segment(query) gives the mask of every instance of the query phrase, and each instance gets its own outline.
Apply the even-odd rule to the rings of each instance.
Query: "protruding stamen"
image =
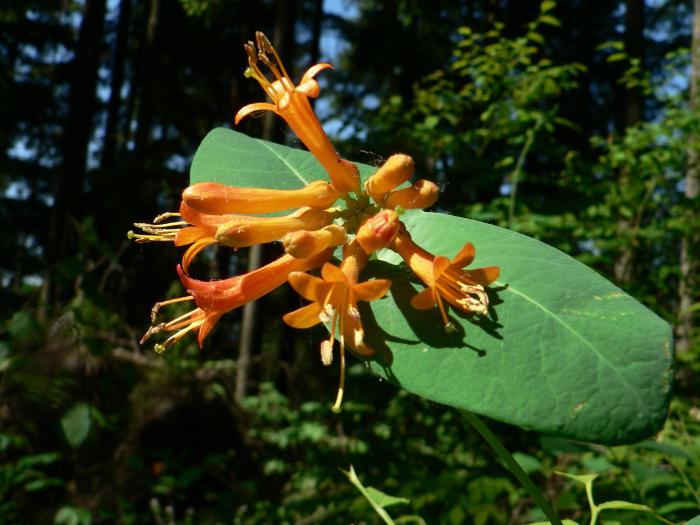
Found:
[[[175,217],[180,217],[180,213],[178,212],[166,212],[164,213],[159,215],[154,218],[153,221],[155,223],[159,223],[168,218]]]
[[[154,323],[158,313],[161,307],[176,303],[195,300],[191,295],[181,297],[172,299],[164,301],[156,302],[153,307],[151,311],[151,322]]]
[[[138,234],[130,230],[126,233],[129,240],[134,240],[138,243],[153,242],[173,242],[175,238],[175,234],[170,233],[162,235],[156,234]]]

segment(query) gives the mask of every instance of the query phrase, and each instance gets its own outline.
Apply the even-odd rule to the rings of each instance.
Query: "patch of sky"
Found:
[[[329,97],[324,97],[323,90],[329,83],[321,74],[318,79],[322,89],[321,94],[316,104],[315,109],[327,133],[332,137],[343,140],[357,135],[357,130],[352,126],[345,125],[342,119],[334,116]],[[321,61],[326,61],[337,66],[343,53],[347,50],[348,44],[337,31],[324,28],[320,42],[320,51]],[[350,2],[343,0],[325,0],[324,5],[324,12],[329,15],[341,18],[345,20],[353,20],[359,18],[359,10],[354,2]]]

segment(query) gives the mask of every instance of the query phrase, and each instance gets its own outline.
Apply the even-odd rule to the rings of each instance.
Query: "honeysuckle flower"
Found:
[[[252,41],[244,46],[247,53],[249,66],[245,75],[256,79],[273,103],[256,103],[245,106],[236,114],[235,121],[236,125],[248,115],[261,110],[269,110],[283,118],[299,138],[314,155],[328,173],[335,188],[343,193],[359,191],[360,187],[359,172],[354,164],[340,157],[322,128],[307,98],[317,98],[321,89],[314,77],[322,70],[332,68],[331,64],[323,63],[314,65],[305,72],[298,86],[294,85],[275,49],[263,33],[257,31],[256,36],[257,47]],[[263,72],[260,63],[268,67],[275,80],[271,82]]]
[[[419,180],[411,186],[396,190],[397,187],[410,179],[414,172],[414,161],[410,156],[403,154],[396,154],[389,157],[385,163],[367,180],[364,186],[366,191],[379,206],[389,209],[401,208],[406,209],[420,209],[432,206],[436,201],[439,195],[439,187],[433,182],[423,179]]]
[[[367,254],[371,254],[378,250],[386,247],[391,243],[398,232],[400,223],[398,213],[393,210],[384,209],[368,219],[361,225],[356,234],[356,240]]]
[[[221,280],[207,281],[196,280],[187,275],[181,266],[177,267],[179,278],[189,295],[156,303],[152,312],[152,325],[140,341],[142,345],[154,335],[164,331],[175,332],[162,343],[155,346],[157,352],[161,352],[191,331],[198,330],[197,342],[201,348],[205,338],[222,315],[249,302],[259,298],[285,283],[291,272],[306,271],[319,266],[329,259],[332,251],[326,250],[310,258],[302,259],[285,254],[276,260],[249,273]],[[166,323],[155,324],[155,319],[160,308],[164,306],[185,301],[194,301],[196,308],[185,314]]]
[[[415,167],[413,159],[409,156],[404,154],[394,154],[387,159],[384,163],[374,174],[369,177],[365,183],[365,188],[368,194],[370,195],[377,201],[383,200],[383,195],[410,179],[413,175]]]
[[[403,258],[414,273],[428,286],[412,298],[411,303],[414,308],[422,310],[438,307],[446,328],[451,327],[443,300],[445,300],[464,313],[488,314],[489,301],[484,287],[498,279],[499,267],[493,266],[468,270],[463,269],[473,261],[476,249],[472,243],[467,242],[452,260],[442,256],[436,256],[418,246],[403,226],[394,239],[391,247]]]
[[[391,284],[389,280],[381,279],[359,282],[359,273],[369,257],[356,241],[352,241],[343,249],[343,260],[339,267],[329,263],[323,265],[320,278],[301,272],[294,272],[289,275],[289,282],[300,295],[312,303],[283,316],[285,322],[294,328],[308,328],[322,322],[330,324],[330,338],[321,343],[321,358],[324,365],[329,366],[332,362],[332,350],[337,328],[340,343],[339,352],[341,372],[339,389],[334,409],[339,410],[344,392],[345,362],[344,348],[346,344],[356,353],[363,356],[371,356],[375,351],[365,343],[364,333],[357,302],[377,300],[386,294]]]
[[[434,182],[422,179],[408,187],[394,191],[388,194],[382,203],[383,207],[390,209],[394,209],[398,207],[405,209],[422,209],[430,207],[436,202],[439,195],[439,188]]]
[[[216,241],[226,246],[236,248],[247,247],[256,244],[266,243],[281,239],[286,234],[300,230],[317,230],[332,223],[333,215],[327,212],[306,207],[303,207],[288,215],[280,217],[263,217],[239,215],[223,215],[224,221],[218,227],[215,234]]]
[[[276,212],[294,208],[306,207],[323,210],[329,208],[340,197],[336,189],[329,183],[325,181],[314,181],[299,189],[286,190],[255,188],[233,187],[218,183],[205,182],[191,185],[182,193],[182,201],[189,207],[202,213],[218,215],[225,214],[259,214]]]
[[[346,232],[344,228],[336,224],[332,224],[316,231],[311,231],[301,230],[289,233],[284,236],[282,240],[285,252],[297,258],[307,258],[327,248],[342,245],[346,240]]]
[[[316,181],[299,190],[272,190],[257,188],[237,188],[215,183],[200,183],[190,186],[184,191],[179,213],[167,213],[156,217],[152,223],[135,223],[136,227],[142,230],[143,234],[129,232],[128,237],[140,242],[169,241],[178,246],[190,245],[183,255],[182,266],[187,274],[192,259],[206,247],[216,243],[235,248],[239,248],[280,240],[285,234],[299,230],[315,230],[331,224],[334,214],[322,210],[335,202],[338,193],[328,182]],[[303,206],[283,217],[261,217],[235,214],[231,213],[269,213],[287,209],[298,205]],[[178,221],[162,222],[176,216]]]

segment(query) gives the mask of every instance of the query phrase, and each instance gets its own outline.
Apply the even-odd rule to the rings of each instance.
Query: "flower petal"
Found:
[[[235,122],[236,126],[242,119],[255,112],[268,110],[277,113],[277,108],[274,104],[266,103],[254,103],[245,106],[239,110],[235,117]]]
[[[376,279],[359,283],[353,286],[353,290],[358,300],[369,301],[374,301],[386,295],[392,283],[387,279]]]
[[[314,302],[292,312],[285,314],[283,317],[284,322],[295,328],[302,329],[309,328],[317,324],[321,321],[319,316],[322,312],[322,308],[318,303]]]
[[[205,248],[215,243],[215,240],[212,236],[207,238],[202,238],[198,240],[192,244],[188,248],[183,255],[182,260],[182,267],[185,273],[188,273],[189,266],[194,257]]]
[[[203,323],[199,328],[197,339],[199,348],[201,349],[203,345],[204,340],[208,334],[218,321],[223,314],[218,312],[216,313],[211,313],[207,315]]]
[[[446,257],[440,256],[435,256],[433,263],[433,278],[436,283],[445,271],[449,268],[451,263]]]
[[[307,80],[312,79],[320,72],[326,69],[330,69],[334,70],[335,69],[331,64],[327,63],[319,63],[312,66],[306,71],[302,77],[300,84],[304,84]]]
[[[307,300],[316,301],[318,296],[316,292],[317,288],[325,283],[325,281],[319,278],[303,272],[293,272],[288,275],[288,280],[293,289],[300,295]]]
[[[321,272],[323,279],[328,282],[338,282],[343,284],[348,285],[348,280],[345,274],[336,266],[329,263],[323,265]]]
[[[421,310],[425,310],[433,308],[435,306],[436,302],[434,294],[432,288],[428,287],[423,290],[414,296],[411,300],[411,306],[416,309]]]
[[[463,268],[469,265],[473,260],[475,256],[475,248],[473,244],[468,241],[461,249],[456,256],[452,259],[451,264],[458,268]]]

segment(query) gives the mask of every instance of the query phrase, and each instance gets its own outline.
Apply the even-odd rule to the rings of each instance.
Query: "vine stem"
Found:
[[[468,421],[484,439],[526,490],[541,509],[549,521],[553,525],[563,525],[560,519],[544,496],[498,438],[491,430],[482,419],[472,412],[462,411],[463,414]]]
[[[508,212],[508,228],[512,228],[515,217],[515,208],[519,179],[522,172],[523,166],[530,149],[532,146],[537,132],[544,122],[542,115],[539,115],[534,126],[526,132],[526,140],[517,160],[515,168],[511,173],[511,187]]]

